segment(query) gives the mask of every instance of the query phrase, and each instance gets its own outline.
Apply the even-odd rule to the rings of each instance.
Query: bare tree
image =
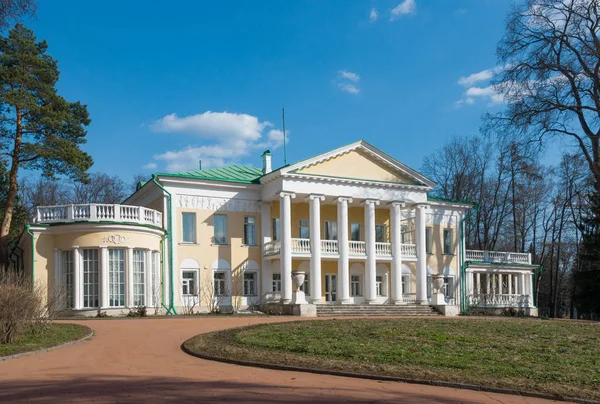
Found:
[[[126,184],[117,176],[111,176],[101,173],[95,173],[90,175],[90,179],[89,183],[73,182],[71,187],[70,198],[70,202],[75,204],[80,203],[87,203],[91,202],[112,204],[119,203],[128,196]]]
[[[9,27],[11,23],[19,21],[26,17],[30,17],[34,15],[37,9],[37,2],[34,0],[0,0],[0,29],[3,30]]]

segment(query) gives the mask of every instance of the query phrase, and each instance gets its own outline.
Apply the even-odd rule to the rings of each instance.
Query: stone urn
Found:
[[[292,304],[308,304],[305,297],[305,293],[302,289],[307,274],[303,271],[296,271],[292,273],[292,280],[295,286],[296,286],[296,290],[293,294],[292,299]]]
[[[444,296],[441,290],[444,284],[444,276],[440,274],[436,275],[432,275],[432,281],[433,295],[431,300],[431,304],[435,306],[440,306],[446,304]]]

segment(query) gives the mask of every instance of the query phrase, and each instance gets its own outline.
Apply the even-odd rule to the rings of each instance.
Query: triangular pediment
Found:
[[[412,185],[434,187],[434,183],[419,173],[411,169],[374,147],[363,141],[359,141],[350,145],[328,152],[281,169],[281,175],[289,174],[353,180],[370,181]]]

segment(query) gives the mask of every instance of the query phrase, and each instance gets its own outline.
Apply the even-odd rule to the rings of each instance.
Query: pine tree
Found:
[[[34,33],[19,23],[4,37],[0,38],[0,149],[9,169],[7,179],[8,185],[0,230],[0,265],[8,264],[9,237],[18,189],[18,174],[20,169],[38,170],[48,178],[64,175],[79,181],[87,181],[87,171],[93,163],[91,156],[81,150],[80,145],[86,142],[86,131],[84,127],[90,124],[87,107],[79,102],[68,102],[57,93],[56,85],[59,77],[57,62],[46,53],[48,46],[46,41],[37,42]]]

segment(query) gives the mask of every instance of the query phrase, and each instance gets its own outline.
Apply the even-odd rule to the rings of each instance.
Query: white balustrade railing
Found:
[[[336,240],[321,240],[321,252],[327,254],[337,254],[338,252],[338,241]]]
[[[527,253],[503,252],[490,251],[478,250],[466,250],[465,257],[467,261],[472,261],[496,263],[508,263],[531,264],[531,254]]]
[[[310,239],[304,238],[293,238],[291,239],[292,245],[292,252],[295,253],[309,253],[311,252],[310,243]]]
[[[279,240],[275,240],[275,241],[268,242],[264,244],[263,251],[264,251],[264,255],[275,255],[280,253],[281,249],[281,245]]]
[[[494,307],[498,308],[503,307],[528,307],[530,303],[530,296],[522,294],[473,294],[468,296],[469,305],[477,307]]]
[[[376,256],[391,256],[391,243],[376,242],[375,245]]]
[[[416,294],[414,293],[409,293],[407,294],[402,294],[402,299],[404,303],[410,303],[408,304],[416,303],[417,299],[416,298]]]
[[[365,255],[366,253],[366,243],[363,241],[349,241],[349,254],[352,255]]]
[[[416,258],[417,257],[416,250],[416,244],[401,244],[401,251],[402,257],[412,258]]]
[[[38,223],[63,223],[74,222],[106,222],[106,221],[147,224],[159,227],[163,227],[162,218],[162,213],[158,211],[139,206],[134,206],[114,204],[95,204],[78,204],[54,206],[43,206],[37,208],[35,222]]]

